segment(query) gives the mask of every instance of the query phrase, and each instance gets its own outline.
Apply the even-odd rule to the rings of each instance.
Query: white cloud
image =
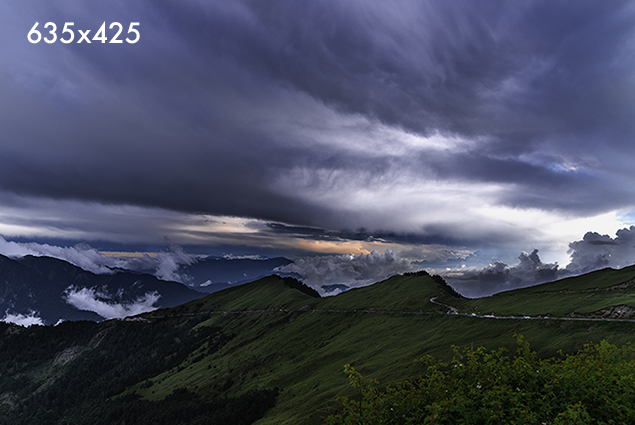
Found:
[[[570,263],[564,268],[560,268],[557,262],[549,263],[543,263],[536,249],[531,253],[522,252],[518,257],[520,263],[511,266],[501,261],[495,261],[491,264],[482,268],[470,268],[450,269],[439,272],[463,295],[473,297],[486,296],[503,291],[528,286],[586,273],[596,270],[609,267],[617,269],[635,264],[635,225],[617,230],[615,238],[593,231],[586,232],[582,239],[569,243]]]
[[[111,303],[104,301],[104,294],[97,293],[93,288],[84,288],[78,289],[70,286],[65,292],[65,301],[80,310],[95,312],[106,319],[118,318],[122,318],[135,315],[154,310],[154,305],[159,299],[161,295],[156,292],[148,292],[143,296],[136,299],[134,303]]]
[[[171,252],[162,252],[155,257],[157,261],[155,276],[160,279],[168,281],[184,282],[188,277],[178,273],[178,269],[183,265],[188,265],[194,263],[195,259],[187,254],[185,252],[182,247],[174,244],[171,248]]]
[[[32,311],[27,315],[22,314],[18,314],[6,313],[4,318],[0,320],[1,321],[27,327],[34,325],[44,325],[43,320],[39,317],[37,312]]]
[[[170,251],[165,251],[152,256],[146,255],[142,257],[126,257],[106,256],[83,242],[72,247],[63,247],[46,244],[32,243],[20,243],[6,240],[0,235],[0,253],[10,257],[22,257],[27,255],[40,256],[46,256],[63,260],[83,269],[98,274],[110,274],[114,273],[112,269],[117,268],[140,271],[151,271],[159,279],[168,281],[185,282],[189,278],[177,272],[182,265],[188,265],[194,262],[195,258],[189,255],[178,245],[174,244],[170,246]]]
[[[103,256],[96,250],[85,244],[79,244],[72,247],[63,247],[46,244],[32,243],[19,243],[6,240],[0,235],[0,253],[10,257],[22,257],[27,255],[40,256],[46,256],[64,260],[69,262],[85,270],[98,274],[113,273],[110,267],[117,266],[114,261]]]

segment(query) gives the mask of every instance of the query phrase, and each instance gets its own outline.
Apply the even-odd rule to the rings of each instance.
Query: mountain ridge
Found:
[[[228,288],[253,281],[269,275],[279,273],[274,271],[276,268],[292,263],[292,261],[283,257],[277,257],[264,259],[236,258],[229,259],[221,257],[209,256],[211,257],[200,258],[192,264],[182,266],[180,270],[185,276],[188,281],[189,286],[199,291],[209,293]]]
[[[319,298],[302,291],[302,283],[285,284],[285,277],[271,276],[240,286],[220,291],[172,308],[166,308],[122,320],[95,322],[69,322],[54,326],[24,328],[0,323],[0,424],[48,423],[34,417],[49,414],[57,422],[98,425],[110,423],[156,424],[156,419],[133,421],[129,413],[181,409],[170,400],[180,399],[183,407],[205,400],[237,400],[249,394],[256,394],[259,400],[271,400],[266,394],[278,394],[274,404],[267,404],[256,424],[321,424],[330,410],[336,408],[335,395],[354,396],[341,367],[353,363],[358,371],[386,383],[416,375],[419,365],[412,360],[428,354],[444,360],[451,356],[450,345],[516,348],[512,334],[521,332],[540,356],[554,356],[560,350],[571,352],[591,341],[606,340],[619,346],[634,339],[632,322],[551,319],[531,320],[517,317],[497,321],[469,314],[477,301],[458,297],[437,279],[423,272],[396,276],[369,286],[353,289],[334,296]],[[595,282],[602,282],[605,288],[616,286],[611,303],[618,305],[635,290],[633,286],[623,285],[634,270],[608,271],[577,277],[581,290],[592,290]],[[535,294],[522,292],[493,298],[496,302],[523,307],[531,299],[542,305],[544,288],[537,288]],[[565,309],[576,309],[589,293],[581,291],[566,299]],[[47,405],[61,396],[65,403],[47,413]],[[454,306],[462,314],[454,314],[442,306]],[[575,286],[575,280],[557,284]],[[70,394],[75,386],[82,395]]]
[[[103,316],[94,311],[81,310],[68,303],[69,291],[92,297],[89,301],[100,302],[107,306],[112,305],[130,306],[148,294],[158,294],[157,307],[175,306],[204,295],[176,282],[163,281],[151,275],[126,271],[109,274],[96,274],[82,269],[66,261],[50,257],[27,256],[14,259],[0,255],[0,310],[7,316],[11,314],[38,318],[46,324],[54,324],[61,320],[104,320]]]

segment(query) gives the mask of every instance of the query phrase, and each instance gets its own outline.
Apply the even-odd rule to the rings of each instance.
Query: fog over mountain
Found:
[[[193,290],[177,282],[160,280],[151,275],[120,270],[115,272],[100,274],[90,272],[59,259],[43,256],[36,257],[31,255],[15,258],[0,255],[0,320],[23,324],[52,324],[66,320],[99,320],[124,317],[164,307],[174,306],[202,297],[202,293]]]
[[[538,254],[539,250],[535,249],[530,253],[522,252],[518,257],[519,263],[511,266],[499,261],[481,269],[456,270],[450,271],[445,274],[448,281],[461,293],[468,296],[479,296],[490,295],[494,293],[556,280],[564,277],[573,276],[608,267],[619,269],[623,267],[635,264],[635,226],[617,231],[615,238],[593,232],[587,232],[582,240],[571,242],[569,246],[570,261],[565,268],[556,263],[543,263]]]
[[[519,263],[511,266],[497,260],[485,268],[451,271],[444,273],[446,279],[454,288],[464,296],[473,297],[484,296],[503,291],[537,284],[555,280],[565,274],[560,270],[557,263],[545,264],[540,260],[537,248],[530,253],[522,252],[518,257]]]
[[[0,235],[0,253],[10,257],[22,257],[27,255],[53,257],[67,261],[85,270],[98,274],[112,274],[118,269],[149,272],[160,279],[182,282],[186,279],[177,272],[180,266],[192,264],[196,259],[186,254],[180,246],[172,244],[168,250],[151,255],[144,255],[136,257],[115,257],[102,255],[98,250],[85,243],[79,243],[73,246],[65,247],[36,243],[37,242],[20,243],[6,240]]]

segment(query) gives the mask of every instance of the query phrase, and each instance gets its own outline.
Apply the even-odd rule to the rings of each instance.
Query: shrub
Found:
[[[428,355],[416,360],[425,370],[418,376],[381,388],[376,380],[363,377],[355,368],[346,364],[345,369],[351,384],[359,393],[357,398],[337,397],[342,406],[341,413],[329,416],[326,421],[332,425],[347,424],[586,424],[618,424],[635,423],[635,380],[633,376],[635,351],[630,345],[619,348],[606,342],[585,345],[583,349],[573,354],[544,359],[539,359],[520,335],[515,335],[518,345],[516,356],[509,356],[504,348],[489,352],[482,348],[474,349],[453,347],[454,355],[451,363],[443,363]]]

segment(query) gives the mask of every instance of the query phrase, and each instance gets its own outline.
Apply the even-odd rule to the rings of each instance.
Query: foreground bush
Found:
[[[520,334],[516,336],[518,344],[517,355],[509,356],[504,348],[489,353],[484,348],[472,349],[454,347],[453,361],[446,364],[428,356],[415,360],[426,369],[421,375],[389,386],[382,390],[376,380],[364,378],[350,364],[344,367],[352,386],[360,392],[357,398],[338,397],[342,407],[341,414],[329,416],[327,420],[331,425],[344,424],[452,424],[630,424],[635,423],[635,350],[629,345],[619,348],[606,342],[585,345],[583,349],[573,354],[540,360]]]

